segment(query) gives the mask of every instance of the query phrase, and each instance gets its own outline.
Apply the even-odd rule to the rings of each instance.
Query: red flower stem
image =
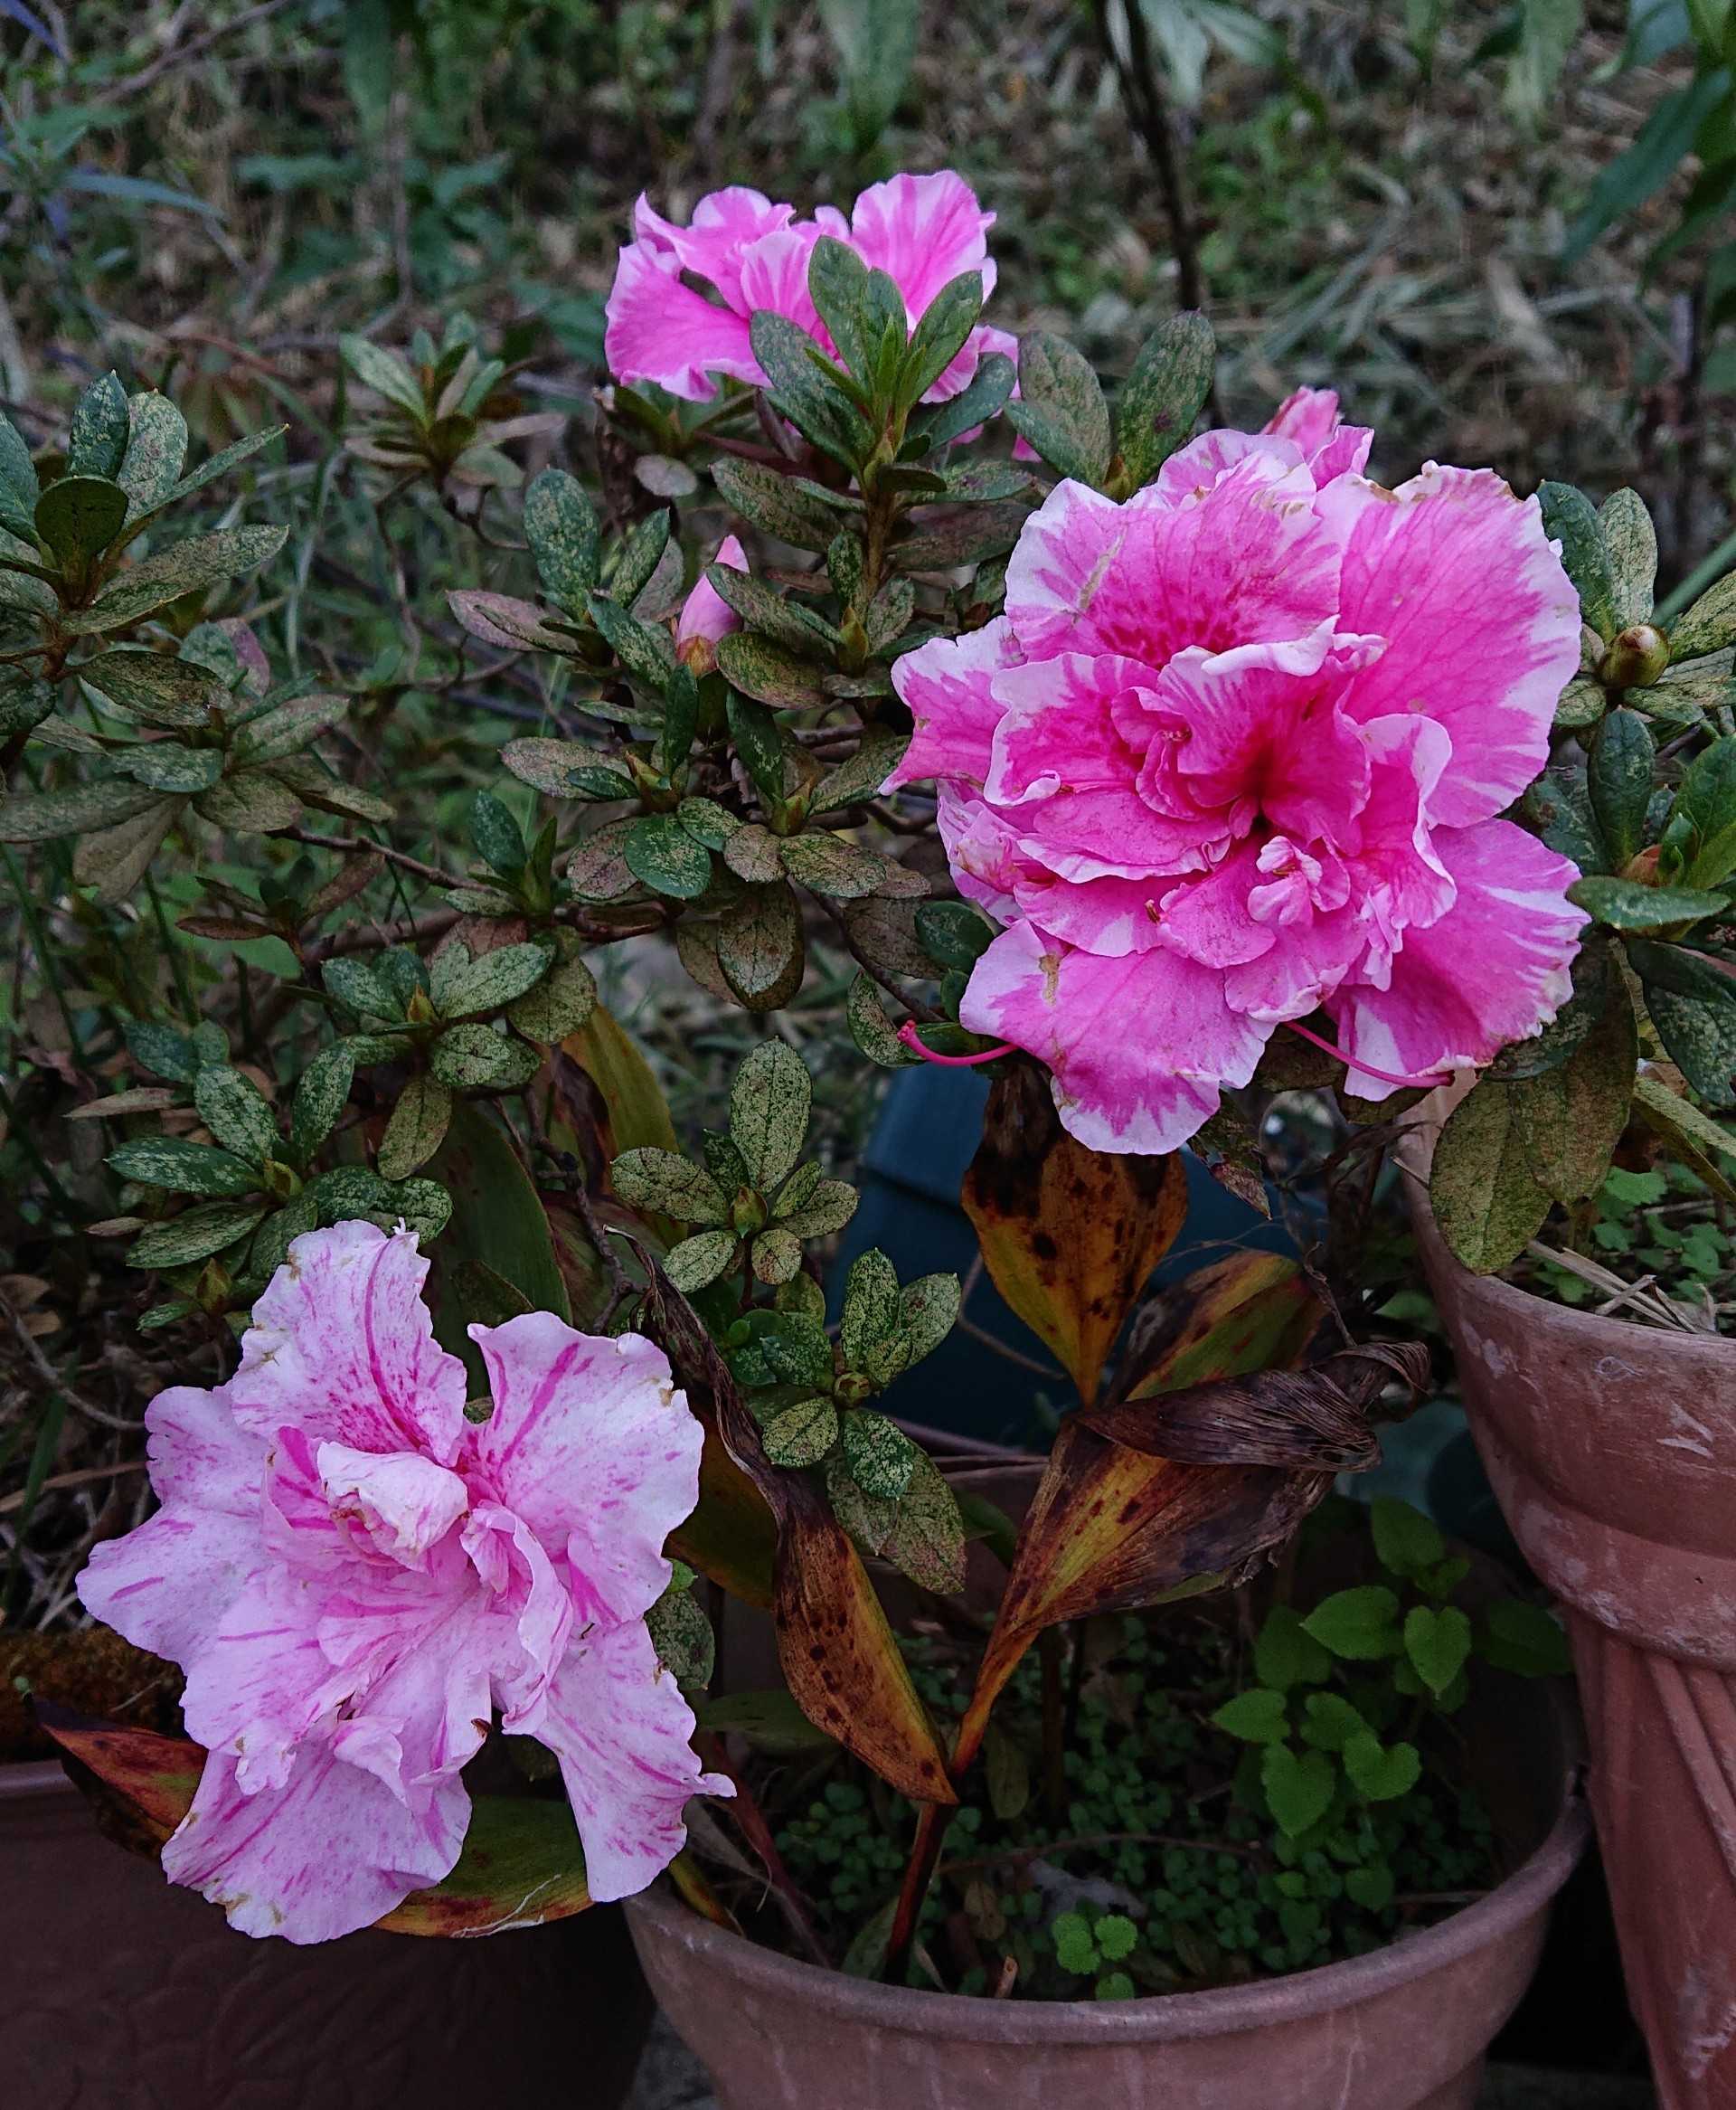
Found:
[[[928,1062],[940,1066],[961,1067],[980,1065],[1004,1057],[1016,1052],[1014,1044],[1002,1043],[982,1052],[965,1055],[945,1055],[929,1049],[920,1038],[914,1021],[907,1019],[897,1030],[896,1037],[907,1047]]]
[[[1288,1021],[1288,1029],[1351,1069],[1393,1085],[1429,1089],[1452,1082],[1452,1073],[1415,1074],[1388,1072],[1359,1060],[1298,1023]]]

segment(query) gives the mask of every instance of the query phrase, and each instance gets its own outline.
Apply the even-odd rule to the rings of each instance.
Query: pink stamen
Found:
[[[908,1048],[929,1063],[941,1066],[959,1067],[975,1066],[996,1060],[1016,1052],[1014,1044],[1003,1043],[981,1052],[965,1055],[946,1055],[931,1050],[920,1040],[913,1021],[906,1020],[897,1030],[896,1037]]]
[[[1452,1082],[1453,1073],[1416,1074],[1388,1072],[1359,1060],[1298,1023],[1288,1021],[1288,1029],[1351,1069],[1393,1085],[1429,1089]]]

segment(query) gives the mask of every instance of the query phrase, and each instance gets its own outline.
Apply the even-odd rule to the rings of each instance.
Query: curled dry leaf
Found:
[[[962,1197],[989,1273],[1005,1301],[1056,1353],[1086,1404],[1097,1398],[1105,1358],[1156,1265],[1180,1231],[1187,1207],[1185,1171],[1179,1155],[1156,1159],[1092,1152],[1061,1129],[1044,1072],[1023,1059],[1003,1066],[991,1089],[983,1140],[966,1174]]]

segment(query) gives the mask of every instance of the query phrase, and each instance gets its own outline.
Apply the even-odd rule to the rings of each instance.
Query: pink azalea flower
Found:
[[[543,1311],[471,1329],[489,1373],[494,1407],[480,1424],[467,1418],[464,1365],[436,1344],[421,1292],[428,1269],[412,1235],[352,1222],[301,1236],[258,1302],[237,1372],[223,1386],[165,1390],[148,1409],[151,1477],[162,1507],[136,1530],[96,1547],[79,1585],[90,1613],[184,1669],[186,1727],[210,1753],[191,1811],[162,1851],[165,1874],[220,1903],[241,1931],[316,1943],[367,1925],[454,1868],[469,1820],[461,1773],[500,1710],[505,1728],[539,1739],[558,1756],[586,1856],[590,1894],[603,1902],[639,1891],[681,1850],[687,1798],[732,1790],[701,1769],[690,1746],[693,1716],[656,1657],[644,1617],[670,1579],[664,1539],[694,1508],[702,1434],[660,1349],[646,1339],[586,1337]]]
[[[622,250],[607,308],[606,353],[611,372],[623,383],[651,382],[688,401],[711,400],[720,375],[759,385],[766,380],[751,351],[748,318],[763,309],[785,316],[833,349],[807,295],[807,274],[811,250],[822,234],[842,241],[897,283],[912,326],[946,283],[967,271],[979,271],[986,298],[996,279],[985,239],[995,215],[981,209],[971,188],[953,171],[900,175],[863,192],[847,219],[835,207],[821,206],[811,220],[797,221],[794,207],[739,185],[702,197],[686,228],[661,217],[642,194],[635,209],[635,240]],[[942,402],[966,388],[986,352],[1017,350],[1008,334],[982,325],[923,399]]]
[[[1501,815],[1545,762],[1554,705],[1579,662],[1579,604],[1533,499],[1521,503],[1493,473],[1434,466],[1392,492],[1363,476],[1371,435],[1340,421],[1332,393],[1301,390],[1260,434],[1212,431],[1173,456],[1154,484],[1120,504],[1065,480],[1027,522],[1008,568],[1005,614],[974,634],[930,642],[895,663],[894,687],[915,716],[915,737],[886,788],[936,779],[939,825],[959,891],[1006,926],[978,960],[960,1012],[963,1024],[1045,1061],[1064,1125],[1092,1149],[1156,1153],[1177,1148],[1218,1109],[1222,1086],[1247,1083],[1274,1029],[1324,1008],[1357,1075],[1358,1094],[1380,1100],[1402,1081],[1479,1064],[1546,1024],[1566,998],[1584,914],[1564,899],[1575,868]]]
[[[716,666],[715,646],[721,639],[741,628],[741,619],[717,591],[703,571],[686,599],[676,621],[675,640],[676,655],[698,676],[709,675]],[[745,573],[750,568],[740,539],[731,534],[722,542],[712,562]]]

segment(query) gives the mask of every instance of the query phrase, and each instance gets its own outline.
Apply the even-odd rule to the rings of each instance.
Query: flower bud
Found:
[[[1618,633],[1604,656],[1598,670],[1599,679],[1609,687],[1646,687],[1654,685],[1670,664],[1669,644],[1661,630],[1649,622],[1632,624]]]
[[[676,655],[699,679],[715,669],[717,640],[741,628],[741,620],[703,573],[683,605],[675,632]],[[724,540],[712,562],[746,573],[749,568],[740,540],[732,535]]]

